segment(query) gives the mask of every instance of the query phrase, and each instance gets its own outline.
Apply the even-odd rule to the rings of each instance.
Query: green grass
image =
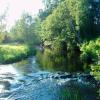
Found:
[[[30,55],[30,50],[28,46],[24,45],[0,45],[0,61],[1,65],[3,63],[12,63],[18,61],[27,57]]]

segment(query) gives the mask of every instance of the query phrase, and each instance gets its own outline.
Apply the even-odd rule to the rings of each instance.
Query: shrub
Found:
[[[91,75],[93,75],[94,76],[96,80],[100,80],[100,65],[92,65],[91,68],[92,72],[91,70]]]
[[[84,65],[87,70],[88,68],[88,66],[92,64],[97,64],[100,60],[100,38],[97,39],[93,41],[93,40],[89,42],[84,43],[81,47],[81,51],[82,51],[81,55],[81,59],[84,64],[85,62],[85,65]],[[89,66],[89,68],[90,68],[90,67]]]

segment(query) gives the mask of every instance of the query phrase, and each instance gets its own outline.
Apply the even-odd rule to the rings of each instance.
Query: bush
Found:
[[[85,43],[81,46],[81,51],[82,51],[81,55],[81,59],[83,63],[85,63],[84,67],[85,67],[87,70],[89,66],[90,69],[89,65],[93,64],[97,64],[100,60],[100,38],[97,39],[93,41],[93,40],[89,42]]]
[[[100,38],[96,39],[94,42],[93,40],[88,43],[84,43],[81,48],[82,54],[81,53],[81,58],[85,64],[86,62],[87,64],[85,66],[86,70],[87,68],[87,66],[90,65],[89,69],[91,69],[91,70],[90,74],[94,76],[96,80],[100,81]],[[98,91],[99,95],[100,97],[100,87]],[[90,62],[88,62],[89,59],[93,60]]]
[[[91,70],[91,75],[93,75],[94,76],[96,80],[100,80],[100,65],[92,65],[91,68],[92,72]]]

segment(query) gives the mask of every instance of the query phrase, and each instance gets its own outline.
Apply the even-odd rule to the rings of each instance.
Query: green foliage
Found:
[[[81,47],[82,55],[81,53],[81,58],[84,63],[86,63],[85,67],[86,67],[91,64],[95,64],[99,62],[100,60],[100,38],[99,38],[94,41],[92,40],[88,43],[84,43]]]
[[[0,45],[0,63],[9,63],[13,62],[18,61],[26,57],[30,54],[30,50],[29,50],[28,46],[24,45],[16,45],[18,46],[10,45]]]
[[[87,69],[91,69],[91,70],[90,74],[94,76],[96,80],[100,81],[100,38],[98,38],[94,41],[92,40],[88,43],[84,43],[81,48],[82,53],[81,56],[83,62],[85,67],[85,72]],[[100,93],[99,94],[100,96]]]
[[[52,13],[47,17],[46,18],[42,23],[41,28],[41,38],[44,42],[47,41],[54,41],[58,39],[58,38],[63,40],[67,42],[67,43],[70,42],[72,44],[76,42],[78,42],[82,39],[88,39],[86,40],[96,37],[98,33],[97,30],[97,26],[99,26],[99,24],[95,25],[95,22],[93,20],[94,16],[98,15],[93,13],[97,11],[95,10],[100,7],[98,6],[97,8],[93,9],[95,2],[91,2],[91,0],[64,0],[62,1],[57,5],[58,6],[54,8],[56,9],[53,9]],[[48,5],[48,4],[52,2],[52,0],[48,0],[46,4],[47,8],[50,9]],[[98,5],[98,3],[95,4]],[[95,32],[94,30],[95,27]]]
[[[99,35],[99,16],[98,10],[100,7],[99,2],[97,2],[93,0],[62,0],[60,1],[56,1],[59,2],[55,9],[53,7],[52,13],[50,13],[42,23],[41,26],[41,32],[40,36],[42,41],[44,44],[45,45],[47,43],[51,43],[48,45],[54,45],[53,43],[61,41],[62,43],[62,41],[66,42],[67,45],[70,45],[71,48],[75,46],[79,43],[84,41],[85,39],[86,41],[96,37]],[[48,9],[53,6],[48,4],[56,4],[51,0],[44,0],[46,5],[47,10]],[[93,57],[92,56],[96,56],[95,55],[93,51],[91,51],[93,53],[90,53],[89,58],[89,59]],[[95,22],[94,18],[97,18],[98,20]],[[90,51],[86,51],[89,52],[90,52]],[[88,58],[87,56],[86,58]],[[85,59],[85,56],[84,57]],[[90,56],[91,55],[91,57]]]
[[[45,8],[44,10],[41,9],[38,15],[39,17],[42,21],[46,19],[53,11],[62,1],[65,1],[63,0],[43,0],[43,1]]]
[[[97,39],[99,40],[95,42],[98,44],[98,48],[96,52],[98,57],[97,61],[96,62],[96,63],[91,65],[91,70],[90,74],[94,76],[97,81],[100,81],[100,39]],[[100,89],[99,87],[98,94],[99,92],[99,98],[100,96]]]
[[[53,41],[58,40],[58,38],[66,41],[68,42],[72,41],[71,42],[75,40],[74,37],[75,39],[75,31],[73,25],[74,24],[72,19],[71,18],[71,17],[68,10],[67,5],[65,2],[63,2],[53,11],[54,12],[45,19],[47,20],[44,20],[41,26],[42,30],[41,28],[41,37],[43,41]]]
[[[99,35],[100,30],[99,27],[100,25],[99,20],[100,18],[99,13],[100,3],[95,1],[96,0],[66,0],[68,9],[71,15],[73,20],[74,20],[75,24],[75,26],[76,30],[80,33],[76,35],[79,35],[83,40],[86,39],[88,40],[95,37],[98,35]]]
[[[95,78],[95,79],[100,81],[100,65],[92,65],[91,68],[92,72],[91,70],[91,76],[92,74]]]
[[[80,30],[82,26],[83,31],[87,31],[85,29],[86,26],[87,28],[86,22],[89,20],[87,20],[88,6],[88,0],[66,0],[68,8],[69,11],[71,15],[73,20],[74,20],[75,24],[75,27],[77,31],[81,31]],[[80,34],[82,34],[81,32]]]

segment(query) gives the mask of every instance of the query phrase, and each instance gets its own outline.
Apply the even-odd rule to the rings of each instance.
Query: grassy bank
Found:
[[[29,56],[30,54],[31,56],[31,52],[28,46],[26,45],[0,45],[0,62],[1,64],[6,63],[12,63],[23,59]]]

